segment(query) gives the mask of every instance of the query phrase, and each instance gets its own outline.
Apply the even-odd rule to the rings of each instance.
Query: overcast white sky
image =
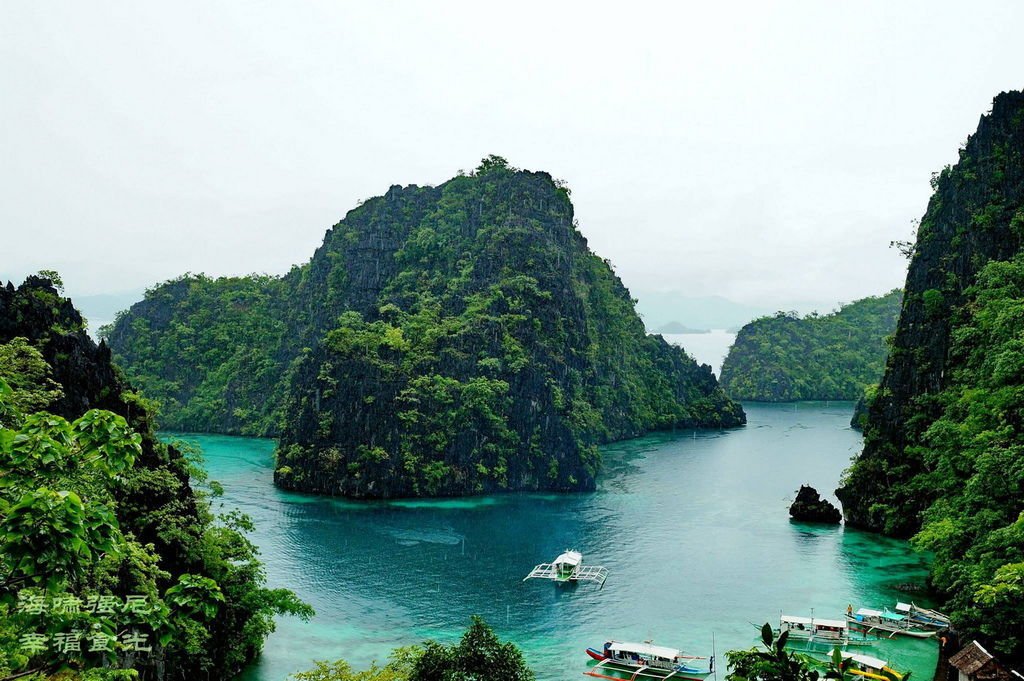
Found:
[[[391,184],[437,184],[493,152],[521,167],[546,170],[570,183],[582,230],[597,253],[610,259],[634,294],[668,289],[784,308],[794,301],[847,301],[903,285],[905,262],[887,244],[907,235],[927,204],[929,174],[956,159],[956,151],[1000,90],[1024,88],[1024,2],[786,2],[670,4],[371,2],[48,2],[7,0],[0,9],[0,277],[16,279],[41,268],[59,269],[72,296],[148,286],[187,271],[221,274],[280,273],[308,259],[326,231],[361,199],[383,193]]]

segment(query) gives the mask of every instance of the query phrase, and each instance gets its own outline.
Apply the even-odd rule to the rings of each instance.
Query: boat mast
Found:
[[[716,664],[715,635],[712,631],[712,655],[710,661],[710,671],[713,673],[715,681],[717,681],[717,671]]]

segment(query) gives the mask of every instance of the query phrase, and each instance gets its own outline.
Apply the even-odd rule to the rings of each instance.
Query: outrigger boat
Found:
[[[853,637],[845,620],[825,619],[782,614],[780,618],[780,626],[776,633],[788,632],[787,643],[789,647],[811,652],[828,652],[837,646],[841,648],[850,645],[870,645],[869,641]],[[821,648],[815,650],[815,644],[820,644]]]
[[[589,676],[616,681],[623,681],[623,677],[611,676],[600,672],[615,670],[630,674],[629,681],[642,677],[686,679],[693,681],[701,681],[714,672],[714,657],[708,658],[683,654],[679,649],[653,645],[651,641],[639,643],[612,641],[606,641],[602,649],[587,648],[587,654],[598,662],[593,668],[583,673]],[[701,663],[706,659],[708,664]]]
[[[608,570],[600,566],[583,566],[582,561],[582,554],[574,550],[566,550],[551,563],[543,563],[538,565],[525,577],[523,581],[531,579],[544,579],[551,580],[558,584],[567,584],[588,581],[597,582],[602,588],[608,576]]]
[[[852,661],[848,672],[852,675],[877,681],[901,681],[905,675],[888,666],[886,661],[870,656],[846,652],[840,652],[843,658]]]
[[[928,628],[932,628],[938,630],[949,628],[951,624],[950,618],[946,615],[938,611],[920,607],[913,603],[907,604],[908,603],[897,602],[895,609],[897,613],[906,616],[912,623]]]
[[[916,638],[928,638],[936,635],[937,630],[924,628],[915,625],[907,616],[887,610],[878,610],[862,608],[853,613],[847,612],[846,618],[851,628],[869,634],[881,635],[887,633],[889,638],[899,635],[908,636]]]

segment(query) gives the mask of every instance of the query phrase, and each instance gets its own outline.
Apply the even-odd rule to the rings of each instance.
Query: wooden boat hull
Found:
[[[935,611],[923,609],[913,606],[908,616],[910,620],[917,625],[937,630],[947,629],[951,627],[951,623],[948,617]]]
[[[871,679],[874,681],[892,681],[892,677],[871,672],[855,669],[851,669],[847,671],[849,674],[863,678]],[[898,679],[901,679],[903,675],[889,668],[885,668],[890,674]]]
[[[847,674],[856,679],[869,679],[873,681],[901,681],[906,674],[895,669],[886,664],[880,668],[868,668],[854,665],[847,669]],[[832,653],[815,652],[808,657],[814,667],[823,671],[828,671],[832,663]]]
[[[706,671],[692,668],[681,665],[674,669],[664,668],[647,664],[636,664],[629,661],[611,658],[596,648],[588,647],[586,651],[588,656],[599,663],[596,668],[584,673],[589,676],[616,681],[629,681],[615,676],[611,676],[599,673],[598,669],[621,672],[630,674],[630,679],[655,677],[662,678],[670,676],[674,679],[680,679],[684,681],[702,681],[712,674],[711,670]]]
[[[584,673],[586,675],[610,681],[634,681],[640,679],[656,678],[661,679],[671,676],[671,681],[703,681],[709,676],[711,672],[694,672],[676,671],[654,667],[629,665],[607,660],[604,663]],[[615,676],[602,672],[619,672],[621,676]]]
[[[886,636],[890,637],[899,635],[922,639],[934,637],[938,631],[932,630],[908,629],[870,622],[861,622],[851,618],[849,624],[850,629],[868,634],[873,634],[880,637]]]
[[[785,645],[787,649],[797,652],[814,654],[818,653],[829,654],[836,648],[844,651],[848,648],[869,647],[873,646],[873,640],[865,638],[826,639],[822,638],[790,638]]]

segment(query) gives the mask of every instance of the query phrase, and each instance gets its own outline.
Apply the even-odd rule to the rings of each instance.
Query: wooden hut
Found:
[[[949,664],[958,674],[956,681],[1024,681],[1024,677],[1004,666],[983,647],[977,641],[973,641],[949,659]]]

